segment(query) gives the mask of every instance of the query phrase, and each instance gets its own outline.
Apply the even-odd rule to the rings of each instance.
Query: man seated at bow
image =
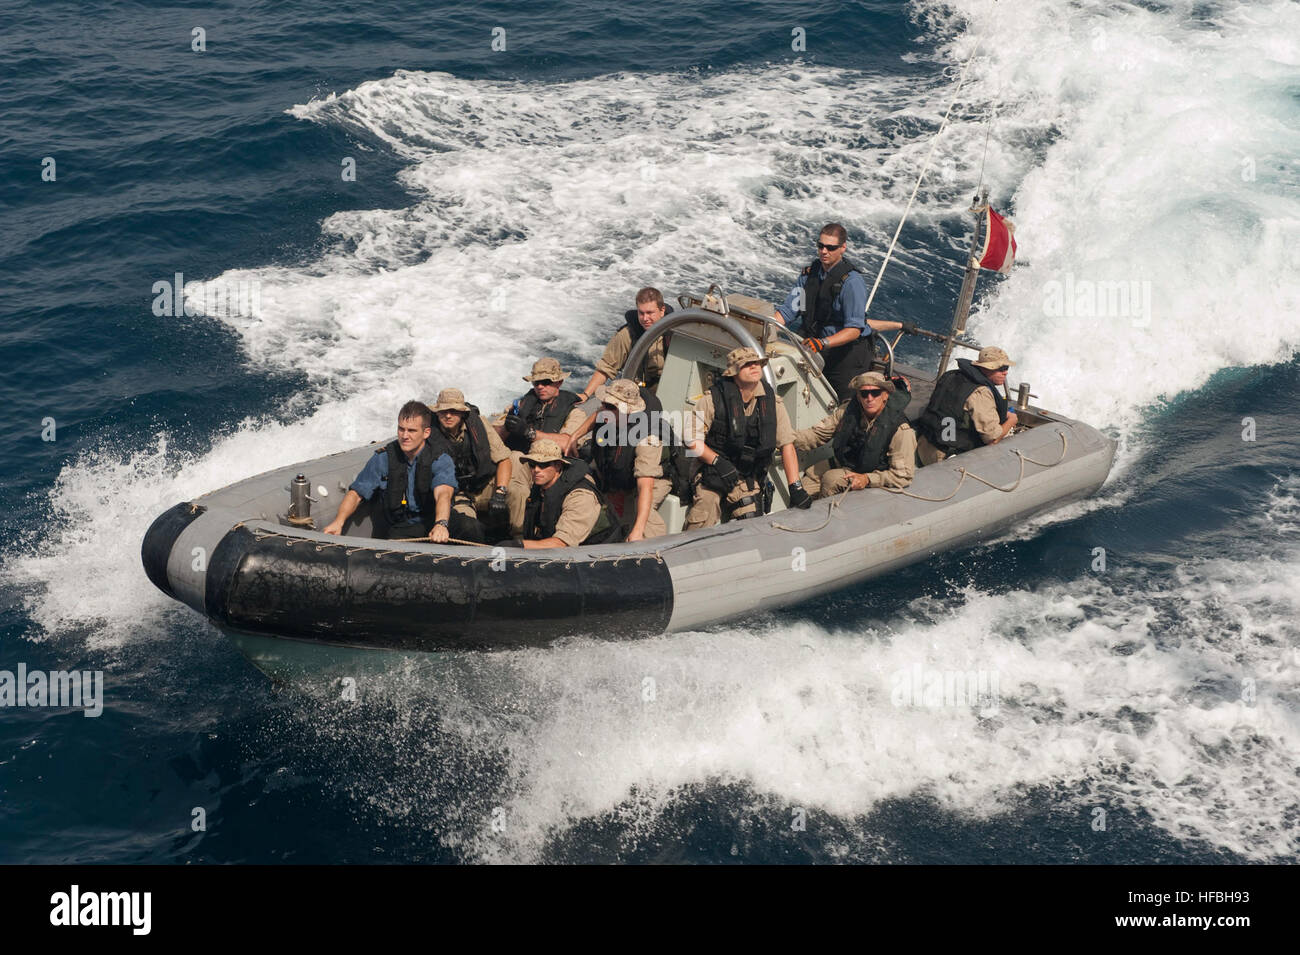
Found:
[[[333,521],[322,529],[325,534],[338,536],[363,501],[373,501],[373,536],[388,539],[426,537],[433,542],[444,543],[451,537],[469,539],[463,535],[475,533],[474,528],[464,526],[452,512],[452,498],[457,488],[454,463],[449,455],[431,445],[432,413],[423,402],[409,401],[399,410],[397,439],[375,451],[348,490]]]

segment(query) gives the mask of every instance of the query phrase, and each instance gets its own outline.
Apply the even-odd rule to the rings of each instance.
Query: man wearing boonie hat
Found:
[[[635,295],[635,308],[624,313],[624,324],[609,341],[590,380],[578,398],[583,402],[593,395],[601,384],[621,376],[633,379],[642,374],[642,369],[623,368],[633,346],[653,324],[673,311],[672,307],[665,304],[661,292],[654,287],[643,287]],[[665,363],[667,340],[667,335],[653,342],[646,357],[643,372],[645,385],[654,391],[661,376]]]
[[[694,502],[686,516],[686,531],[716,525],[725,517],[739,519],[758,516],[763,484],[775,451],[779,448],[793,507],[807,507],[811,499],[801,485],[791,423],[782,401],[765,387],[761,377],[768,359],[750,348],[740,347],[728,353],[724,373],[697,402],[693,414],[687,418],[685,440],[700,461]]]
[[[581,401],[576,393],[560,388],[568,373],[563,371],[558,361],[552,358],[540,358],[532,365],[532,372],[523,379],[531,384],[530,391],[516,399],[506,413],[499,432],[509,450],[523,454],[527,451],[533,441],[544,438],[556,441],[563,446],[564,436],[572,434],[585,421],[585,415],[577,408]]]
[[[854,395],[816,425],[795,432],[794,444],[797,451],[809,451],[831,442],[833,453],[829,459],[818,462],[804,472],[804,487],[815,497],[825,497],[846,491],[872,487],[903,488],[911,484],[915,471],[916,438],[904,414],[911,395],[876,371],[857,375],[850,382]]]
[[[1018,418],[1003,393],[1009,367],[1014,364],[1002,348],[989,346],[980,350],[977,360],[958,359],[956,368],[945,373],[938,379],[928,405],[914,425],[919,433],[917,459],[921,465],[933,464],[951,455],[998,443],[1015,427]]]
[[[660,415],[647,413],[647,404],[638,385],[630,379],[619,379],[596,388],[596,396],[603,406],[596,416],[596,427],[590,444],[592,475],[613,511],[627,531],[626,541],[633,542],[665,535],[668,528],[656,509],[673,489],[666,470],[666,458],[681,450],[670,433],[665,432],[666,422]]]
[[[515,534],[520,527],[527,495],[527,484],[517,479],[512,481],[512,463],[510,454],[494,428],[478,411],[476,407],[466,402],[462,390],[447,387],[439,392],[437,401],[432,408],[436,423],[433,437],[450,455],[456,466],[457,491],[453,500],[453,509],[459,514],[484,521],[492,531],[486,536],[496,536],[508,530]]]
[[[619,523],[610,515],[608,507],[592,480],[585,462],[564,458],[558,442],[540,438],[521,459],[531,472],[532,488],[524,514],[522,536],[518,544],[528,550],[616,542],[621,539]]]

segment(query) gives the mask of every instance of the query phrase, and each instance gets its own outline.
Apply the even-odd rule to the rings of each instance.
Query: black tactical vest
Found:
[[[455,466],[458,489],[474,497],[493,479],[496,472],[496,464],[492,462],[489,440],[478,409],[470,404],[470,412],[466,415],[460,441],[453,441],[435,427],[431,439],[452,458]]]
[[[623,538],[621,525],[613,516],[603,496],[590,478],[587,463],[575,460],[565,467],[554,484],[544,491],[535,485],[532,490],[525,511],[523,526],[524,538],[530,540],[545,540],[553,537],[563,508],[564,499],[575,490],[586,489],[596,494],[600,507],[598,519],[586,539],[580,542],[584,545],[620,542]]]
[[[732,463],[743,478],[761,477],[771,462],[776,446],[776,398],[765,384],[764,393],[756,399],[754,413],[746,417],[739,389],[732,378],[721,378],[711,389],[714,413],[705,441],[710,448],[726,457]]]
[[[1005,422],[1007,417],[1007,400],[969,359],[959,359],[957,368],[947,372],[939,378],[927,407],[915,423],[916,430],[934,447],[948,455],[970,451],[984,443],[964,405],[971,394],[981,387],[988,388],[994,396],[1000,422]],[[954,441],[943,441],[944,418],[952,418],[956,424]]]
[[[821,267],[820,260],[816,260],[805,270],[803,323],[802,328],[805,336],[817,336],[825,326],[832,324],[832,308],[834,300],[838,296],[849,273],[858,270],[844,255],[824,278],[820,277]],[[839,328],[843,329],[845,316],[841,316]]]
[[[635,465],[637,443],[653,433],[651,427],[654,420],[658,420],[661,430],[668,430],[667,422],[660,417],[651,415],[646,412],[638,412],[626,416],[624,423],[620,427],[628,435],[639,439],[631,445],[611,441],[602,443],[600,429],[598,425],[592,444],[593,477],[602,491],[632,491],[636,489]],[[656,434],[663,442],[661,461],[670,453],[672,447],[669,443],[671,436],[667,438],[662,434]]]
[[[386,453],[388,468],[387,489],[384,495],[384,509],[389,527],[406,523],[409,519],[407,495],[408,479],[408,460],[395,439],[387,446],[377,449],[375,453]],[[418,510],[421,520],[430,527],[435,519],[435,503],[432,485],[432,463],[437,455],[427,439],[414,463],[416,470],[415,483],[416,501],[411,503],[410,510]]]
[[[578,394],[561,389],[551,402],[543,404],[532,390],[520,398],[518,415],[531,427],[540,432],[561,433],[561,429],[570,412],[579,403]],[[527,453],[531,442],[522,434],[507,434],[505,443],[509,449]]]
[[[850,400],[832,439],[835,465],[862,474],[889,469],[889,446],[899,427],[908,420],[904,411],[911,397],[907,392],[899,389],[890,397],[870,431],[864,430],[861,403],[855,398]],[[903,400],[895,401],[901,395]]]

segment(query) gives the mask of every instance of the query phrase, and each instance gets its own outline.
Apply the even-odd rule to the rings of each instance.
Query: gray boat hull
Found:
[[[145,569],[156,585],[266,656],[267,640],[291,641],[295,668],[323,649],[339,661],[377,650],[406,654],[543,646],[572,635],[618,640],[708,626],[766,609],[782,607],[883,575],[936,554],[995,537],[1035,515],[1089,496],[1106,481],[1115,443],[1083,423],[1045,415],[1046,421],[1005,441],[920,469],[905,494],[870,488],[815,502],[810,510],[780,510],[764,517],[644,542],[541,552],[371,540],[365,513],[340,538],[289,526],[274,512],[294,474],[307,472],[319,488],[344,487],[375,447],[365,447],[259,475],[170,510],[154,521],[141,548]]]

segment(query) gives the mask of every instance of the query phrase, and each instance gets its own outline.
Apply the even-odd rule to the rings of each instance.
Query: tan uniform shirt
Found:
[[[714,419],[714,410],[712,392],[708,391],[697,401],[694,412],[684,422],[685,437],[686,444],[705,439]],[[795,436],[789,416],[782,401],[778,398],[775,402],[776,412],[776,442],[778,450],[785,445],[793,443]],[[754,397],[744,406],[745,414],[753,414],[759,397],[767,393],[765,382],[759,382],[754,393]]]
[[[915,474],[916,434],[907,422],[900,425],[890,442],[888,452],[890,467],[886,470],[867,471],[868,487],[904,488],[911,484]],[[802,429],[794,433],[794,443],[797,450],[810,451],[831,441],[847,409],[847,403],[843,403],[824,419],[810,428]],[[867,433],[874,426],[873,422],[868,424]]]
[[[635,450],[634,473],[634,478],[659,478],[663,476],[662,453],[662,440],[656,435],[649,435],[637,445]]]
[[[968,397],[963,406],[963,410],[971,415],[973,425],[986,445],[999,439],[1002,433],[1002,426],[999,420],[995,399],[991,391],[985,387],[979,387]]]
[[[553,536],[561,540],[569,547],[577,546],[590,535],[600,515],[600,503],[594,491],[579,487],[565,497],[560,516],[556,523],[556,528]]]
[[[610,339],[595,369],[611,380],[619,378],[633,345],[631,332],[625,325]],[[646,378],[651,381],[656,381],[662,374],[665,362],[665,339],[661,337],[654,341],[649,350],[644,367]]]

